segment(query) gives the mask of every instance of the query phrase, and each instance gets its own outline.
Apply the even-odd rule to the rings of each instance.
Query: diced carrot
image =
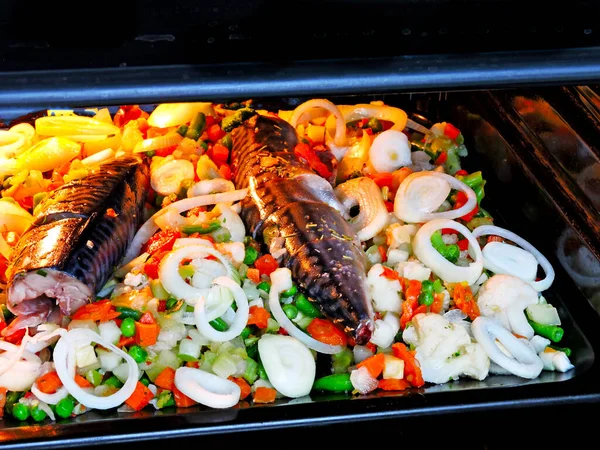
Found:
[[[129,406],[136,411],[139,411],[149,404],[152,399],[154,395],[150,389],[140,382],[138,381],[134,393],[124,402]]]
[[[385,266],[382,266],[383,270],[383,272],[379,275],[385,277],[391,280],[400,280],[400,276],[398,272]]]
[[[78,374],[76,374],[75,377],[75,381],[78,386],[82,388],[88,388],[93,386],[87,379],[82,376]]]
[[[6,403],[6,395],[8,390],[6,388],[2,387],[0,387],[0,418],[2,418],[4,414],[4,410]]]
[[[479,308],[477,303],[474,298],[470,288],[468,285],[461,283],[457,283],[454,288],[453,293],[453,298],[454,302],[458,308],[468,316],[471,320],[475,320],[480,314]]]
[[[268,320],[270,316],[268,311],[264,308],[255,305],[255,306],[250,307],[249,312],[249,317],[247,325],[256,325],[258,328],[263,329],[267,328],[268,324]]]
[[[160,327],[158,324],[154,323],[149,324],[138,321],[136,323],[135,340],[136,344],[145,347],[150,346],[156,344],[158,336],[160,332]]]
[[[401,328],[403,331],[407,323],[411,320],[414,315],[414,311],[418,306],[418,298],[420,294],[421,290],[421,282],[416,280],[409,280],[409,283],[405,293],[406,300],[405,300],[402,305]]]
[[[378,378],[383,371],[385,362],[384,353],[379,353],[364,360],[358,364],[358,368],[366,367],[369,372],[373,378]]]
[[[382,262],[382,263],[387,261],[387,257],[386,250],[383,246],[378,246],[378,251],[380,255]],[[387,268],[388,267],[384,268],[387,269]]]
[[[344,332],[337,327],[334,323],[326,319],[315,318],[310,323],[306,329],[310,336],[319,341],[331,345],[339,345],[343,346],[347,345],[347,338]]]
[[[417,315],[418,314],[424,314],[428,312],[428,308],[427,305],[421,305],[414,310],[413,317]]]
[[[243,400],[249,396],[251,392],[251,388],[249,384],[242,378],[235,378],[230,376],[228,379],[233,382],[239,386],[241,390],[240,395],[240,400]]]
[[[78,309],[72,317],[73,320],[89,320],[105,322],[119,317],[120,313],[113,309],[110,300],[107,299],[85,305]]]
[[[372,179],[377,185],[378,187],[382,188],[387,185],[388,189],[392,187],[393,178],[393,174],[391,173],[372,173],[374,174],[369,174],[368,177]]]
[[[443,309],[443,305],[444,295],[440,293],[435,293],[434,296],[434,301],[431,306],[430,311],[430,312],[434,313],[439,314],[441,313]]]
[[[48,372],[40,377],[36,382],[38,389],[42,392],[46,394],[54,394],[63,384],[58,375],[56,371],[51,371],[53,372]]]
[[[394,343],[392,347],[394,355],[404,361],[404,368],[405,378],[413,387],[422,387],[425,383],[423,379],[420,367],[414,356],[414,352],[409,351],[405,345],[401,343]]]
[[[275,401],[276,397],[276,390],[272,388],[262,387],[258,387],[254,393],[253,396],[254,403],[271,403]]]
[[[164,389],[172,391],[174,384],[175,370],[170,367],[166,367],[156,378],[154,381],[155,385]]]
[[[253,268],[249,268],[247,271],[247,278],[249,279],[256,284],[260,283],[260,273],[258,269]]]
[[[399,391],[407,389],[411,387],[410,383],[403,379],[383,379],[379,381],[378,387],[383,390],[390,391]]]
[[[177,407],[184,408],[193,406],[197,404],[197,402],[190,398],[185,395],[180,391],[173,385],[173,389],[172,390],[175,402]]]

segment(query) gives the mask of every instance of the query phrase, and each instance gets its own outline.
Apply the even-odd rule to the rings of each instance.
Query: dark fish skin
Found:
[[[8,301],[10,307],[12,288],[18,283],[20,276],[43,269],[60,272],[81,282],[88,287],[93,295],[108,281],[115,267],[122,258],[143,217],[143,209],[149,186],[148,166],[135,157],[123,157],[106,163],[82,180],[74,181],[59,188],[43,202],[31,228],[24,233],[16,246],[13,259],[7,273],[9,278]],[[75,311],[68,305],[59,304],[65,314],[71,314]]]
[[[325,315],[335,322],[343,325],[346,332],[359,344],[364,345],[370,340],[374,325],[373,312],[366,282],[365,255],[351,227],[336,209],[321,200],[318,193],[309,184],[299,181],[303,175],[315,173],[293,153],[298,140],[295,130],[286,122],[276,117],[266,116],[255,116],[232,132],[233,143],[231,164],[234,182],[237,188],[249,187],[249,195],[242,203],[242,218],[254,238],[261,239],[269,246],[271,253],[284,248],[285,252],[280,258],[280,263],[291,270],[294,279],[302,291],[318,304]]]

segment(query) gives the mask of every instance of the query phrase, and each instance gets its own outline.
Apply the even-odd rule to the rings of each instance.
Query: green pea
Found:
[[[139,381],[144,385],[145,385],[147,388],[150,383],[150,381],[147,376],[143,376]]]
[[[261,290],[267,293],[271,292],[270,291],[270,284],[264,280],[257,285],[257,289]]]
[[[247,246],[245,250],[245,253],[244,264],[251,265],[255,262],[258,257],[258,252],[254,247],[248,246]]]
[[[371,129],[374,133],[379,132],[383,130],[383,127],[380,121],[376,118],[371,118],[367,123],[367,127]]]
[[[27,420],[30,414],[30,410],[28,406],[24,404],[20,403],[16,403],[13,407],[12,413],[15,418],[22,421]]]
[[[147,351],[145,350],[141,347],[137,345],[133,345],[129,350],[129,354],[137,363],[141,363],[145,361],[148,355]]]
[[[40,409],[36,406],[31,409],[31,417],[32,417],[34,421],[38,422],[42,421],[47,417],[47,413],[43,410]]]
[[[321,313],[317,307],[311,302],[308,299],[305,295],[300,293],[295,298],[295,302],[297,309],[305,315],[313,318],[322,317]]]
[[[149,157],[154,157],[156,155],[156,151],[152,150],[150,151],[146,151],[146,155]]]
[[[228,148],[228,150],[231,150],[233,145],[233,143],[232,138],[230,133],[227,133],[221,140],[221,144]]]
[[[285,297],[287,297],[285,298],[294,296],[297,292],[298,291],[296,286],[294,285],[292,285],[292,287],[285,291],[281,293],[281,296]]]
[[[122,321],[120,329],[121,329],[122,334],[126,337],[131,337],[135,335],[136,327],[135,320],[131,318],[127,318]]]
[[[55,411],[57,415],[63,418],[67,418],[71,416],[74,408],[74,401],[68,396],[58,402],[55,407]]]
[[[424,280],[422,283],[422,291],[425,292],[429,292],[431,293],[434,289],[434,284],[432,281],[428,280]]]
[[[286,315],[290,320],[296,318],[298,314],[298,310],[294,305],[288,304],[283,306],[283,310]]]
[[[430,292],[422,292],[419,296],[418,300],[420,305],[424,305],[429,306],[433,303],[434,299],[433,294]]]
[[[171,297],[167,300],[166,304],[166,308],[170,310],[171,309],[177,304],[178,300],[172,297]]]

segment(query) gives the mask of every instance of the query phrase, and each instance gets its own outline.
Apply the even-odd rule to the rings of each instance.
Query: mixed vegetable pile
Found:
[[[462,133],[450,123],[438,123],[429,129],[408,120],[404,111],[376,102],[366,105],[335,105],[325,100],[312,100],[291,111],[276,112],[295,127],[301,140],[293,152],[335,187],[335,193],[368,258],[367,278],[375,312],[375,330],[368,345],[358,345],[294,284],[290,273],[250,235],[238,213],[247,190],[235,188],[229,163],[232,144],[231,131],[255,114],[275,114],[253,109],[252,102],[225,104],[195,103],[159,105],[149,113],[135,105],[123,106],[113,115],[109,110],[49,111],[47,116],[0,131],[0,175],[2,182],[0,213],[0,303],[6,303],[6,269],[19,236],[30,226],[39,203],[58,186],[83,178],[120,154],[137,154],[150,163],[151,187],[143,221],[121,265],[93,301],[69,317],[5,336],[0,342],[0,413],[31,421],[72,417],[92,409],[118,408],[122,412],[202,405],[214,408],[231,408],[240,402],[271,403],[282,397],[299,398],[315,392],[343,392],[360,396],[377,390],[398,391],[470,377],[483,381],[489,374],[509,374],[534,379],[544,370],[570,371],[570,349],[556,347],[563,335],[559,313],[540,294],[552,284],[554,273],[549,263],[529,242],[495,224],[483,205],[486,183],[481,172],[468,173],[461,168],[461,157],[468,156]],[[5,329],[14,317],[3,304],[0,328]]]

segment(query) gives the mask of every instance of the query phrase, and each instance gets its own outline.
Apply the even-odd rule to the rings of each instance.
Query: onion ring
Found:
[[[174,208],[180,213],[187,211],[195,207],[211,205],[219,203],[225,203],[239,201],[246,197],[249,189],[243,189],[227,192],[189,198],[172,203],[168,208]],[[137,232],[130,245],[123,260],[122,264],[126,264],[138,255],[144,243],[150,239],[159,228],[155,223],[155,219],[159,216],[164,213],[164,210],[160,210],[144,223]]]
[[[218,277],[212,282],[218,286],[222,286],[228,288],[232,291],[237,307],[235,314],[235,318],[228,330],[222,332],[215,330],[210,324],[205,309],[205,297],[201,296],[195,306],[194,314],[198,331],[204,336],[212,341],[219,342],[223,342],[231,340],[240,335],[248,322],[249,314],[249,308],[247,296],[239,284],[230,278],[226,277]]]
[[[472,331],[476,340],[483,348],[486,353],[492,361],[504,369],[515,375],[523,378],[532,379],[537,377],[543,369],[543,363],[533,349],[516,337],[506,329],[491,319],[480,316],[475,319],[472,324]],[[506,355],[496,344],[496,339],[514,356],[512,358]]]
[[[67,397],[69,393],[65,387],[61,386],[55,393],[51,394],[44,393],[39,390],[35,382],[31,387],[31,392],[41,401],[47,404],[51,405],[55,405],[61,400]]]
[[[299,120],[304,113],[309,110],[315,108],[321,108],[330,112],[335,116],[336,122],[336,131],[334,139],[335,145],[340,146],[346,145],[346,122],[343,115],[336,105],[325,99],[313,99],[299,105],[294,111],[290,121],[290,123],[295,129]]]
[[[400,185],[396,194],[394,202],[394,215],[405,222],[412,223],[421,223],[436,219],[455,219],[463,216],[473,210],[477,204],[476,194],[471,188],[461,181],[447,174],[434,171],[423,171],[413,173],[404,179]],[[467,197],[467,201],[464,205],[457,209],[440,212],[432,212],[440,206],[443,200],[436,205],[424,202],[424,196],[434,194],[440,189],[440,180],[445,181],[449,187],[464,192]],[[412,192],[410,185],[414,182]],[[444,189],[450,192],[444,185]],[[415,192],[414,185],[418,189]],[[442,197],[438,196],[436,200]],[[436,186],[432,186],[435,182]]]
[[[239,281],[239,276],[231,264],[221,253],[214,249],[203,245],[190,245],[173,251],[164,257],[159,266],[159,278],[165,290],[178,299],[182,299],[192,305],[207,294],[208,289],[199,289],[188,284],[183,280],[179,274],[179,265],[183,260],[198,257],[203,257],[207,255],[211,255],[215,257],[224,265],[228,272],[228,276]]]
[[[176,370],[174,382],[178,390],[188,397],[203,405],[215,408],[229,408],[235,405],[239,402],[241,391],[240,387],[236,383],[213,374],[202,370],[188,367],[181,367]]]
[[[231,181],[221,178],[211,179],[202,180],[196,183],[189,188],[187,192],[187,196],[188,198],[212,194],[218,193],[222,193],[231,191],[235,190],[235,186]]]
[[[105,340],[98,334],[88,329],[78,328],[69,331],[60,338],[54,349],[53,357],[57,374],[67,391],[80,403],[89,408],[105,410],[116,407],[122,404],[133,394],[137,385],[139,372],[138,365],[132,357],[111,343]],[[79,386],[74,379],[76,371],[75,354],[75,345],[82,342],[89,343],[94,342],[120,355],[128,364],[128,377],[123,387],[113,394],[105,397],[99,397],[91,394]]]
[[[419,229],[413,239],[413,250],[418,259],[435,273],[439,277],[446,282],[461,282],[465,281],[470,285],[475,283],[483,271],[483,256],[480,246],[467,227],[455,221],[444,219],[438,219],[427,222]],[[443,228],[450,228],[455,230],[462,234],[469,242],[468,253],[475,260],[466,267],[457,266],[446,259],[434,248],[431,242],[431,237],[434,232]]]
[[[523,280],[530,284],[536,291],[541,292],[549,288],[552,284],[555,277],[555,273],[553,267],[543,254],[537,250],[534,246],[524,239],[512,232],[503,228],[492,225],[484,225],[474,229],[472,234],[476,238],[487,235],[496,235],[508,239],[533,255],[544,271],[545,275],[545,278],[539,281]]]
[[[271,275],[271,280],[272,284],[270,289],[269,298],[269,304],[271,312],[281,327],[283,327],[289,335],[299,340],[309,348],[320,353],[329,354],[335,354],[340,352],[345,348],[339,345],[330,345],[319,341],[311,337],[298,328],[285,314],[281,306],[279,298],[280,293],[292,287],[291,271],[286,268],[277,268]]]

